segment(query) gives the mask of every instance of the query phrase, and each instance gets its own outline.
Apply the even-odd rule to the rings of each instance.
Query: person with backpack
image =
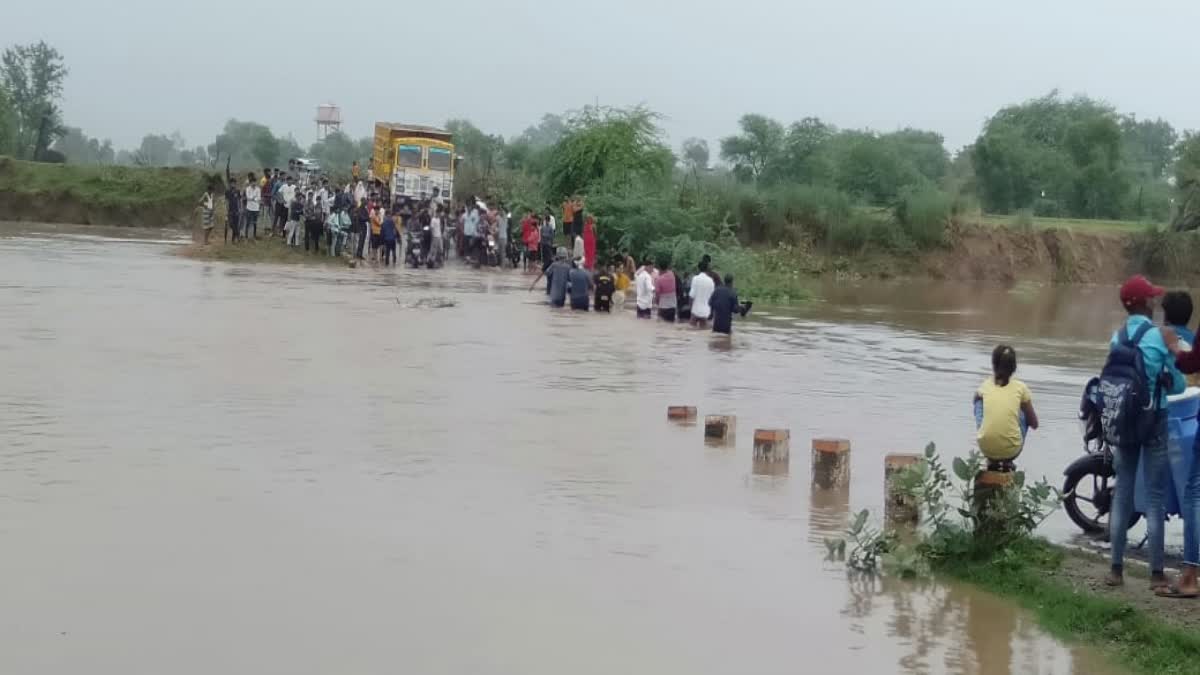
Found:
[[[1174,332],[1157,328],[1152,321],[1155,306],[1166,291],[1138,274],[1126,281],[1120,288],[1119,297],[1129,316],[1124,325],[1115,332],[1110,342],[1110,352],[1094,390],[1103,421],[1103,434],[1112,452],[1117,481],[1110,518],[1111,570],[1104,582],[1109,586],[1124,585],[1123,564],[1129,522],[1134,508],[1133,498],[1139,463],[1144,453],[1148,502],[1146,517],[1150,554],[1151,590],[1158,592],[1169,590],[1164,571],[1164,553],[1165,489],[1169,474],[1167,451],[1167,396],[1184,392],[1185,382],[1167,345],[1175,342]]]

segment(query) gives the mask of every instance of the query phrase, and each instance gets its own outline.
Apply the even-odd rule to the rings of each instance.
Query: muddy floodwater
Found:
[[[1113,673],[1085,650],[1047,637],[1028,614],[997,598],[955,585],[850,579],[841,565],[825,561],[824,538],[839,534],[853,511],[880,505],[884,454],[919,450],[929,441],[963,454],[972,446],[971,393],[988,371],[990,349],[1002,339],[1015,345],[1045,428],[1033,434],[1022,460],[1031,473],[1054,477],[1080,452],[1075,413],[1079,392],[1117,315],[1112,289],[979,288],[930,284],[831,286],[801,310],[759,310],[738,325],[732,344],[656,322],[549,311],[521,273],[380,270],[212,264],[171,256],[172,236],[0,225],[0,673],[179,674],[246,673],[683,674],[714,673]],[[852,440],[852,486],[846,494],[815,494],[809,487],[808,443],[816,435]],[[756,427],[788,427],[792,440],[791,477],[758,477],[751,472],[750,437]],[[736,448],[705,447],[700,428],[668,424],[664,410],[675,403],[738,416]],[[1059,541],[1074,537],[1066,517],[1055,517],[1045,531]],[[415,306],[430,296],[456,301],[450,309]]]

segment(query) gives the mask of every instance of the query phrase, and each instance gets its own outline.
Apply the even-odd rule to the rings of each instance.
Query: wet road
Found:
[[[1088,654],[1044,636],[1028,616],[994,598],[957,586],[857,580],[824,559],[823,538],[840,533],[852,511],[880,504],[883,454],[920,449],[928,440],[964,453],[971,445],[969,403],[997,339],[1013,340],[1046,428],[1029,443],[1026,466],[1055,476],[1079,447],[1073,418],[1078,392],[1108,325],[1098,291],[1052,301],[1036,289],[985,292],[957,287],[826,289],[823,301],[795,312],[764,312],[740,325],[732,346],[697,333],[622,316],[581,316],[547,310],[522,276],[452,269],[419,272],[208,264],[167,255],[167,242],[0,228],[0,547],[0,673],[733,673],[1106,673]],[[844,435],[854,442],[852,490],[839,498],[813,493],[808,487],[807,441],[815,435]],[[697,428],[668,425],[663,409],[678,402],[739,415],[737,449],[705,448]],[[775,426],[792,429],[792,477],[751,475],[750,430]],[[453,298],[454,309],[409,308],[430,295]],[[1047,526],[1052,537],[1067,538],[1071,529],[1061,517]]]

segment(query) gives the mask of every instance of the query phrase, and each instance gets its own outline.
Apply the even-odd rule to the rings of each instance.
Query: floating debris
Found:
[[[438,309],[455,307],[458,303],[453,299],[441,297],[427,297],[418,299],[416,302],[406,304],[396,297],[396,303],[402,307],[413,309]]]

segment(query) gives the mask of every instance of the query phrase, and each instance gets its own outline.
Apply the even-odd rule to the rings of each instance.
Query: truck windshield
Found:
[[[451,167],[451,153],[447,150],[439,148],[434,148],[430,147],[428,158],[429,169],[440,171],[449,171]]]
[[[412,145],[400,145],[397,150],[397,166],[405,168],[421,168],[422,151],[420,146]]]

